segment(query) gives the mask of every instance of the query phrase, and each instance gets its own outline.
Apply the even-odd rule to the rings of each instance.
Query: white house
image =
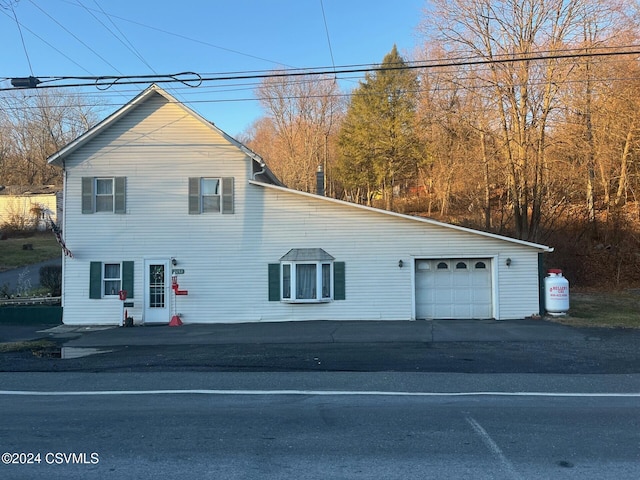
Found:
[[[124,306],[137,323],[167,323],[178,313],[184,323],[216,323],[305,320],[404,320],[426,318],[522,318],[539,312],[539,254],[553,250],[549,247],[422,218],[380,210],[285,188],[257,155],[155,85],[150,87],[122,108],[48,159],[64,170],[64,241],[74,255],[63,258],[63,321],[67,324],[121,324],[123,304],[117,293],[126,289],[128,296]]]

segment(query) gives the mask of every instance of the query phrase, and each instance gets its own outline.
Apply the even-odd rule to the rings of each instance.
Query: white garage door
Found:
[[[492,318],[492,296],[490,259],[426,259],[416,261],[415,283],[416,287],[416,317],[420,319],[479,319]]]

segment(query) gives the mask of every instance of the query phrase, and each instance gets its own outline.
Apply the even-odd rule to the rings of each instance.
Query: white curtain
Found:
[[[298,264],[296,267],[296,291],[298,299],[316,299],[316,264]]]

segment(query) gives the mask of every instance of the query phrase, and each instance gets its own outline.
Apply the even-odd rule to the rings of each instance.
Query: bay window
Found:
[[[344,300],[345,295],[344,278],[344,262],[335,262],[333,257],[320,248],[292,249],[280,259],[280,264],[269,264],[269,300],[290,303],[310,303],[329,302],[335,300]]]

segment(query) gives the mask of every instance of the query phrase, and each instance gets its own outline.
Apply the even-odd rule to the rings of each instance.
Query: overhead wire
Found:
[[[38,34],[23,24],[19,22],[20,27],[24,29],[48,46],[75,65],[90,75],[94,74],[88,70],[83,66],[74,60],[59,49],[43,38]],[[5,13],[10,18],[12,17],[1,10],[0,10],[1,13]]]
[[[154,83],[161,84],[178,82],[188,86],[195,87],[205,82],[217,82],[247,80],[261,80],[269,78],[290,77],[299,77],[338,74],[352,74],[379,71],[407,70],[501,64],[525,61],[537,61],[604,56],[608,57],[626,55],[640,55],[640,45],[634,45],[632,50],[609,50],[596,52],[592,51],[586,52],[582,49],[551,54],[539,53],[498,58],[474,58],[459,60],[435,60],[412,62],[395,65],[365,64],[361,66],[325,67],[317,67],[306,69],[287,69],[272,71],[254,71],[210,74],[202,74],[195,72],[182,72],[170,74],[154,75],[135,75],[73,76],[38,77],[42,82],[37,88],[84,87],[89,86],[104,87],[108,88],[114,85],[129,85]],[[73,83],[50,85],[44,83],[64,81],[74,80],[81,83]],[[7,90],[0,87],[0,91]]]
[[[32,66],[28,51],[26,45],[20,24],[18,20],[17,15],[14,8],[12,3],[8,3],[9,8],[10,8],[14,18],[16,25],[18,29],[21,41],[30,71],[32,76],[34,75]]]
[[[323,0],[320,0],[320,5],[322,13],[323,20],[329,51],[332,65],[335,70],[335,63],[329,32],[323,2]]]
[[[120,20],[168,35],[185,40],[203,45],[220,50],[273,64],[276,65],[281,65],[285,67],[295,68],[285,63],[250,54],[233,49],[217,45],[198,39],[193,38],[179,33],[168,31],[168,30],[146,24],[139,21],[130,19],[106,12],[105,13],[108,17]],[[68,0],[59,0],[61,1],[77,7],[78,5]]]
[[[113,70],[121,74],[122,72],[94,49],[72,32],[56,19],[51,15],[39,6],[32,0],[28,0],[31,4],[39,10],[54,22],[61,28],[70,35],[78,42],[89,50],[100,59],[105,63],[110,66]]]

